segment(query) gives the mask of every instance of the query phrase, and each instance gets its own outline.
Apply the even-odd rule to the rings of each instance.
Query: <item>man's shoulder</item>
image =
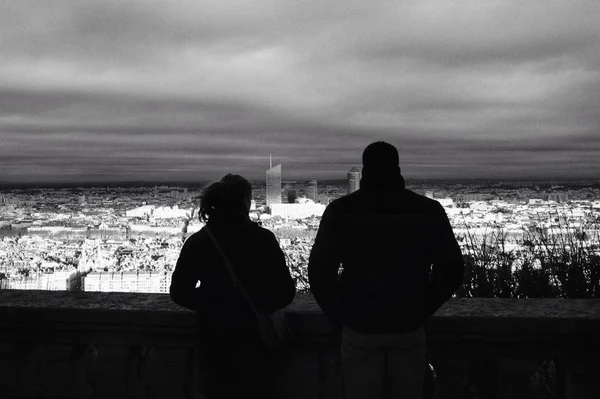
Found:
[[[404,194],[405,202],[410,205],[412,205],[424,211],[429,211],[434,212],[438,210],[442,206],[439,202],[433,199],[417,193],[409,189],[405,189]]]
[[[330,211],[333,210],[341,210],[345,208],[351,208],[356,205],[360,202],[360,194],[359,190],[354,192],[346,195],[336,199],[330,202],[327,207]]]
[[[441,208],[441,204],[437,201],[408,189],[404,189],[400,197],[398,195],[398,203],[406,208],[421,213],[434,213]],[[360,190],[359,190],[352,193],[332,201],[327,207],[329,212],[342,212],[340,213],[352,212],[363,205],[363,199]]]
[[[370,207],[365,206],[364,199],[359,190],[349,194],[345,195],[330,202],[327,206],[323,215],[323,217],[334,217],[336,218],[343,215],[353,215],[359,213],[369,213],[368,208]]]

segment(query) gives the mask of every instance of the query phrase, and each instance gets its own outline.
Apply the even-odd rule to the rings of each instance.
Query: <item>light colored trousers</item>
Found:
[[[344,327],[342,333],[342,341],[341,350],[345,399],[423,399],[423,394],[422,390],[426,360],[426,352],[425,335],[423,327],[415,331],[402,334],[363,334]]]

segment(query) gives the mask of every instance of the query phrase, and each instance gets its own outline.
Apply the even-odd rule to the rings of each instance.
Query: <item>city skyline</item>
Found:
[[[459,2],[426,1],[329,4],[282,1],[270,5],[252,0],[239,4],[201,4],[190,1],[149,1],[127,0],[118,2],[65,0],[61,2],[10,2],[0,16],[4,40],[0,42],[0,184],[148,182],[214,181],[228,173],[238,173],[252,180],[262,180],[272,152],[275,163],[285,165],[284,180],[344,180],[349,169],[360,166],[362,150],[373,141],[384,140],[398,147],[403,175],[415,179],[492,179],[543,180],[598,179],[600,172],[600,44],[596,20],[600,19],[600,3],[595,1]]]

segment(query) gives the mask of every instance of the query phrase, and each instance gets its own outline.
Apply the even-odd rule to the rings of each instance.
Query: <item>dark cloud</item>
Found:
[[[343,178],[347,169],[360,163],[360,151],[371,141],[385,140],[399,146],[404,172],[413,177],[598,177],[600,148],[600,46],[597,26],[600,4],[594,1],[460,2],[423,1],[327,3],[284,0],[268,4],[254,0],[237,3],[178,1],[41,1],[6,4],[0,16],[0,158],[3,179],[132,180],[179,177],[186,179],[215,178],[233,169],[261,179],[270,153],[284,165],[285,178]]]

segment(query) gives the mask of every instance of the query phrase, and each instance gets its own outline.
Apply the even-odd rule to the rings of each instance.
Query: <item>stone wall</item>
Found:
[[[198,377],[194,369],[195,314],[173,303],[167,294],[158,294],[24,291],[1,290],[0,295],[0,398],[23,396],[90,398],[199,398],[194,390]],[[600,300],[522,299],[463,299],[451,300],[426,322],[427,345],[438,376],[436,398],[482,397],[532,398],[532,377],[541,360],[553,359],[558,362],[564,386],[553,394],[570,398],[599,398],[596,382],[600,377],[597,361],[600,350]],[[310,295],[299,295],[287,309],[289,345],[277,358],[277,389],[282,398],[341,398],[341,372],[337,337]]]

